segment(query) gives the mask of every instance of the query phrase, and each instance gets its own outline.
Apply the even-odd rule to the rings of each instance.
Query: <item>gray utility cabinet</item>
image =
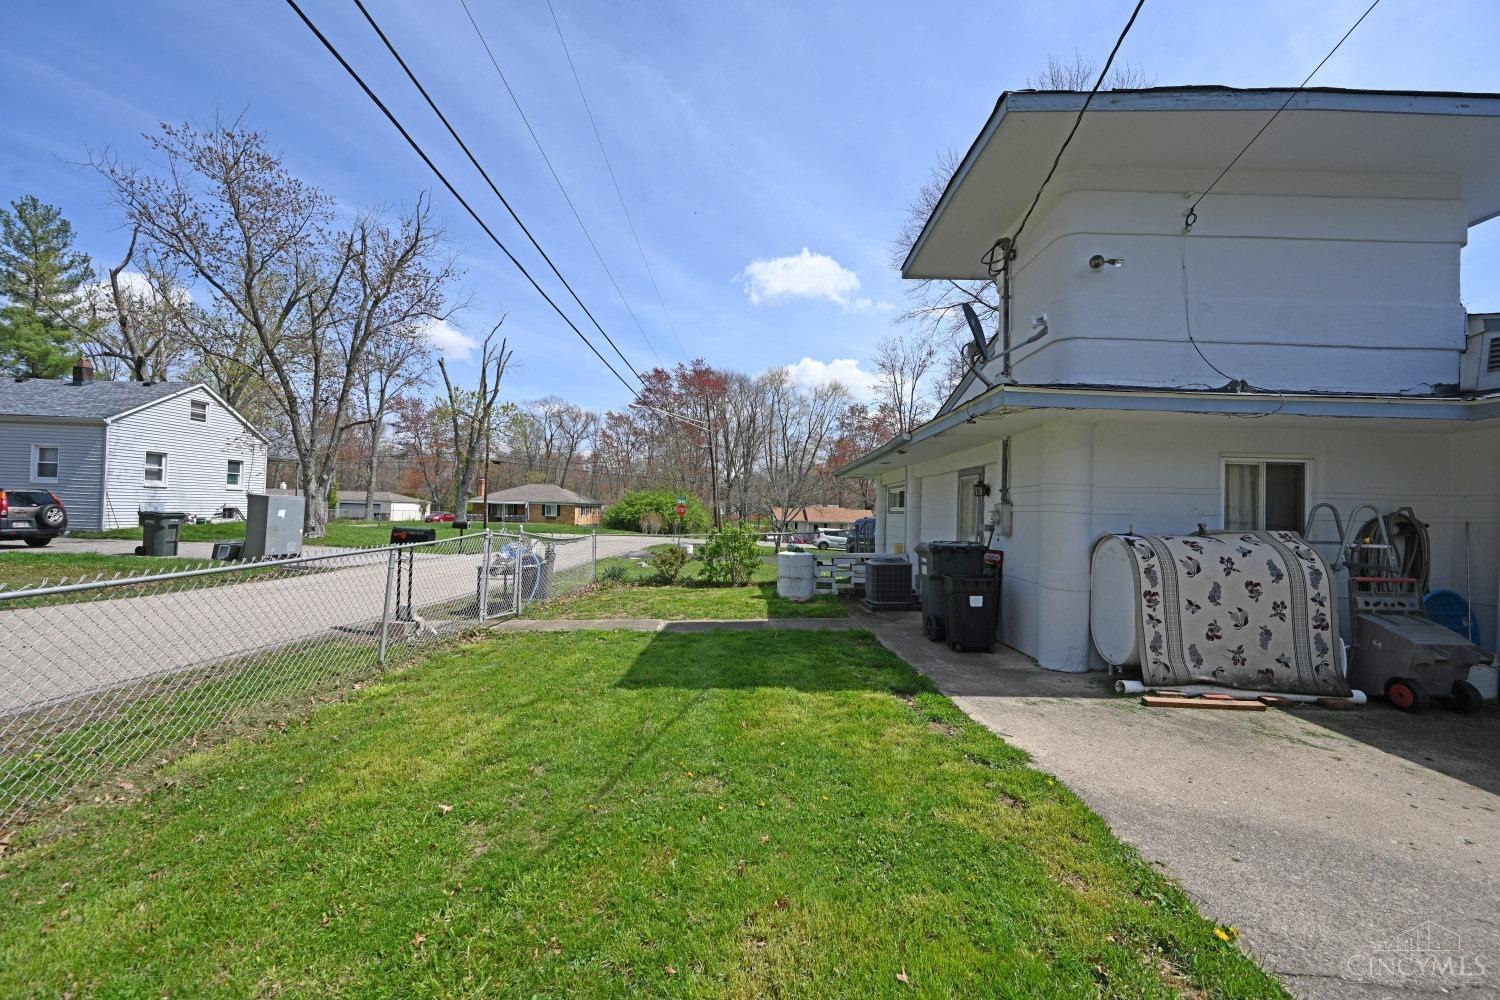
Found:
[[[297,556],[301,554],[305,499],[299,496],[251,494],[247,498],[248,502],[246,537],[241,554],[244,559]]]

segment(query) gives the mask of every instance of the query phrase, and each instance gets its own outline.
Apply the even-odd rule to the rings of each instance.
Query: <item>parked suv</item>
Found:
[[[62,501],[54,492],[42,490],[0,490],[0,540],[24,540],[29,547],[45,547],[52,539],[66,531],[67,515]]]
[[[842,548],[847,548],[849,541],[848,537],[842,530],[830,529],[821,529],[817,532],[814,543],[818,549],[825,550],[831,547]]]

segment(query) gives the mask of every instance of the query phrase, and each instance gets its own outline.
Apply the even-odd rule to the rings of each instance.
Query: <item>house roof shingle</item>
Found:
[[[585,507],[595,507],[602,506],[599,502],[553,484],[528,484],[490,493],[486,499],[488,503],[539,503],[558,504]],[[476,496],[469,499],[469,503],[480,503],[482,498]]]
[[[809,522],[852,523],[859,519],[873,516],[873,510],[834,506],[810,505],[793,510],[794,517],[789,518],[783,517],[783,509],[777,507],[772,511],[777,521],[795,520],[804,520]]]
[[[67,379],[7,378],[0,382],[0,416],[102,421],[163,398],[169,397],[193,386],[192,382],[168,382],[94,381],[76,385]]]

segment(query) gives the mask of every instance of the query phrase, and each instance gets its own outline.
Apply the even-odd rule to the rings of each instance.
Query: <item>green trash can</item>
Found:
[[[142,528],[143,543],[135,549],[137,555],[158,556],[176,556],[178,552],[180,529],[188,515],[184,512],[171,512],[138,510],[138,520]]]

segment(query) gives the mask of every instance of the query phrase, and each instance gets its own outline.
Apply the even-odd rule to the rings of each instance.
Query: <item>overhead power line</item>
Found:
[[[1305,88],[1313,78],[1376,7],[1381,0],[1373,1],[1301,83],[1251,138],[1192,204],[1185,216],[1185,228],[1190,229],[1197,220],[1196,210],[1198,206],[1224,177],[1267,130],[1276,119]]]
[[[578,337],[634,397],[639,394],[578,327],[499,238],[485,221],[453,185],[397,118],[330,41],[294,0],[285,0],[292,10],[391,123],[437,178],[509,260]]]
[[[622,304],[640,333],[643,341],[657,361],[661,363],[661,358],[618,282],[605,260],[600,250],[520,103],[470,8],[466,0],[459,0],[475,34],[518,113],[530,136],[583,234],[616,292]]]
[[[1124,41],[1134,24],[1146,0],[1138,0],[1129,18],[1113,46],[1093,87],[1086,98],[1056,155],[1031,204],[1011,238],[1014,247],[1037,206],[1047,185],[1055,174],[1066,151],[1077,132],[1081,123],[1095,96],[1101,88]]]
[[[593,115],[551,0],[547,0],[547,6],[592,130],[595,136],[628,226],[672,336],[686,361],[689,357],[679,338],[670,314],[661,292],[652,268],[635,227],[601,135]]]
[[[361,0],[354,0],[356,6],[379,37],[387,49],[459,146],[517,225],[599,332],[637,379],[641,381],[639,373],[596,318],[531,232],[409,66]]]

